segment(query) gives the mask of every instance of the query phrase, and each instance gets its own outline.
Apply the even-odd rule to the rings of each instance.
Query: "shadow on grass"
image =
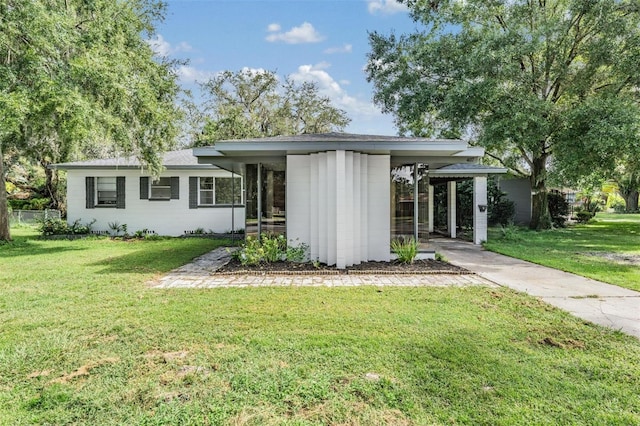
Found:
[[[158,247],[148,246],[136,251],[118,256],[100,260],[92,264],[94,266],[101,266],[105,268],[99,272],[107,274],[139,273],[143,274],[150,273],[163,273],[184,265],[190,262],[196,257],[210,250],[189,250],[189,247],[177,247],[173,246],[160,248]]]
[[[57,245],[53,246],[49,245],[41,245],[36,243],[37,240],[22,238],[15,238],[12,242],[6,243],[0,245],[0,258],[4,258],[26,256],[50,255],[68,251],[82,251],[87,249],[83,247],[71,246],[63,246]]]

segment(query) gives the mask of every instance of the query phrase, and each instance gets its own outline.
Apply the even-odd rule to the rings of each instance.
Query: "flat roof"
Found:
[[[79,169],[141,169],[143,165],[136,156],[127,156],[125,157],[117,157],[106,159],[99,159],[83,161],[60,163],[50,165],[51,168],[66,170]],[[192,149],[184,149],[182,150],[168,151],[163,154],[162,164],[167,169],[218,169],[218,167],[211,164],[203,163],[198,163],[198,158],[193,155]]]

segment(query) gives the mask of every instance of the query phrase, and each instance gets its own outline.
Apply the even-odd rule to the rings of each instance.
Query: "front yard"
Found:
[[[591,278],[630,289],[640,291],[640,214],[611,214],[599,213],[593,223],[544,232],[538,232],[522,229],[507,233],[505,239],[500,229],[491,230],[485,248],[496,252]]]
[[[582,322],[535,299],[503,288],[258,288],[199,290],[153,290],[145,282],[220,244],[216,241],[201,239],[175,239],[155,241],[114,241],[107,239],[68,241],[40,241],[28,230],[18,228],[16,242],[0,247],[0,424],[223,424],[246,425],[281,424],[399,424],[640,424],[640,342],[634,338]]]

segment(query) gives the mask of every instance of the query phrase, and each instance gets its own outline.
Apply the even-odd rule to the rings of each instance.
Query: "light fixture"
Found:
[[[487,205],[485,204],[479,204],[478,207],[480,212],[486,212],[487,208]]]

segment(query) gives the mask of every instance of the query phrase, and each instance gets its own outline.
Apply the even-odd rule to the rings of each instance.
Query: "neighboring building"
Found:
[[[390,257],[390,241],[395,238],[412,236],[427,248],[429,233],[433,231],[434,194],[433,185],[447,185],[446,207],[449,236],[456,237],[456,180],[473,179],[473,242],[479,244],[487,238],[487,175],[491,173],[505,173],[506,169],[480,165],[479,161],[484,155],[484,148],[470,147],[463,141],[328,133],[216,142],[215,147],[195,148],[194,154],[202,164],[214,165],[244,177],[244,191],[246,203],[246,234],[280,233],[286,235],[287,240],[309,245],[311,258],[341,268],[369,260],[388,261]]]
[[[67,219],[70,223],[78,220],[83,223],[94,221],[93,230],[109,231],[109,223],[126,224],[129,234],[139,230],[147,230],[162,235],[177,236],[198,230],[223,233],[244,228],[245,211],[243,202],[242,177],[209,164],[199,164],[191,149],[166,152],[163,159],[164,170],[157,180],[133,157],[85,161],[56,164],[51,167],[67,171]]]

